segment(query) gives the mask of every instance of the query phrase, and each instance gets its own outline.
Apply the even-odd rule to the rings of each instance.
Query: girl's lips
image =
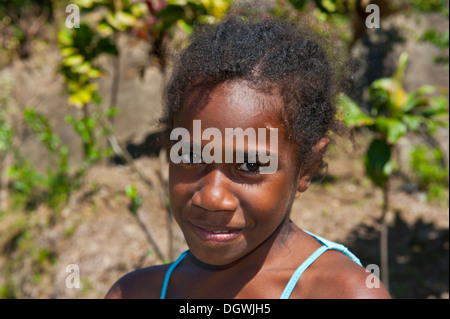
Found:
[[[244,229],[228,229],[225,227],[222,228],[218,227],[205,227],[205,228],[192,224],[194,230],[200,239],[206,242],[221,243],[225,243],[230,241],[236,238]]]

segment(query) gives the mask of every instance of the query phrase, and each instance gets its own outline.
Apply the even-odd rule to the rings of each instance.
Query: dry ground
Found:
[[[138,213],[166,254],[168,243],[166,216],[154,192],[150,191],[128,166],[94,166],[87,174],[82,187],[73,194],[65,207],[52,223],[50,210],[41,206],[35,212],[3,214],[0,218],[0,273],[0,286],[14,285],[15,296],[21,298],[102,298],[113,283],[121,276],[134,269],[160,263],[137,220],[129,211],[129,200],[123,191],[127,185],[135,185],[143,199],[143,204]],[[364,142],[356,152],[348,141],[339,139],[328,155],[329,170],[319,182],[315,182],[308,191],[297,198],[293,206],[292,219],[301,227],[332,240],[346,244],[366,264],[378,264],[378,224],[376,220],[380,214],[381,193],[368,182],[364,175],[361,158]],[[390,252],[391,292],[395,298],[448,298],[448,208],[424,202],[420,193],[407,194],[399,189],[403,181],[397,179],[393,188],[390,221]],[[78,288],[66,288],[66,267],[71,264],[79,265],[82,286]],[[150,176],[153,166],[158,164],[155,158],[143,158],[136,161],[137,166]],[[175,256],[186,248],[179,229],[175,228],[174,235]]]

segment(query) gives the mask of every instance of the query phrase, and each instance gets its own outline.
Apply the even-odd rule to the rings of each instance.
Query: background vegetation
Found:
[[[134,268],[172,260],[185,245],[173,223],[167,193],[167,161],[158,144],[158,129],[151,123],[159,116],[161,91],[170,69],[173,55],[188,43],[195,22],[215,23],[231,12],[255,10],[263,16],[288,16],[302,21],[307,20],[321,32],[327,33],[345,53],[345,61],[355,70],[347,80],[349,89],[340,96],[341,117],[351,130],[359,151],[331,150],[330,167],[334,156],[346,162],[351,159],[354,167],[346,177],[331,169],[316,186],[330,191],[344,184],[350,188],[366,189],[366,193],[354,199],[343,193],[333,195],[339,203],[349,199],[359,215],[341,215],[353,221],[346,235],[322,230],[321,235],[346,242],[367,263],[381,264],[383,280],[396,298],[448,297],[448,40],[448,1],[371,1],[380,7],[381,29],[368,29],[366,25],[368,1],[350,0],[274,0],[270,1],[196,0],[38,0],[0,0],[0,194],[0,298],[54,297],[101,297],[117,277]],[[108,241],[98,239],[98,247],[92,242],[78,240],[100,233],[121,232],[121,223],[130,223],[140,235],[132,245],[127,242],[111,244],[117,248],[97,262],[98,250],[107,250]],[[82,290],[70,291],[64,287],[65,266],[70,263],[83,264]],[[419,213],[406,216],[408,207],[397,201],[400,193],[423,208]],[[320,217],[330,217],[327,210],[316,207],[311,210],[313,225],[322,223]],[[442,270],[436,278],[429,274],[428,268],[434,266]],[[138,100],[139,93],[153,91],[148,100]],[[72,8],[74,3],[80,14],[79,26]],[[436,73],[431,77],[426,74],[430,65]],[[148,122],[136,124],[136,118],[145,117]],[[364,200],[371,196],[373,201],[366,207]],[[95,226],[98,220],[111,222]],[[118,257],[121,251],[127,251],[126,257]],[[304,216],[299,224],[309,224]],[[421,73],[411,73],[416,66]],[[411,57],[421,49],[423,54]]]

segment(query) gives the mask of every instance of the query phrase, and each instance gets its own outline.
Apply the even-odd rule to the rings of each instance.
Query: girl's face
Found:
[[[186,94],[182,108],[175,117],[174,126],[188,129],[192,141],[194,133],[193,120],[201,120],[201,129],[216,128],[225,136],[225,128],[253,128],[257,133],[259,128],[278,128],[278,169],[272,174],[258,174],[258,164],[214,162],[209,164],[201,163],[194,164],[170,162],[169,178],[170,203],[174,215],[184,235],[190,250],[197,259],[212,265],[227,265],[250,253],[272,235],[280,225],[285,225],[297,190],[304,191],[308,185],[308,176],[299,173],[296,145],[288,140],[284,125],[280,120],[281,98],[277,95],[267,95],[251,88],[242,81],[237,82],[227,82],[209,90],[204,87],[195,88]],[[244,152],[248,152],[252,147],[246,140]],[[202,146],[207,145],[210,141],[202,141]],[[225,143],[223,148],[225,154]]]

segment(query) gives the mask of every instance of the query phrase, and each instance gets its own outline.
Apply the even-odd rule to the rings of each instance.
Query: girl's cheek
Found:
[[[293,185],[286,179],[281,180],[275,179],[271,183],[267,183],[263,190],[262,188],[258,197],[254,199],[254,205],[257,205],[257,210],[263,211],[272,216],[277,214],[284,215],[285,211],[289,205]]]
[[[239,194],[240,204],[241,208],[248,212],[252,212],[260,216],[267,214],[274,211],[279,205],[279,196],[275,195],[279,192],[272,188],[267,186],[260,186],[253,190],[248,190]]]

